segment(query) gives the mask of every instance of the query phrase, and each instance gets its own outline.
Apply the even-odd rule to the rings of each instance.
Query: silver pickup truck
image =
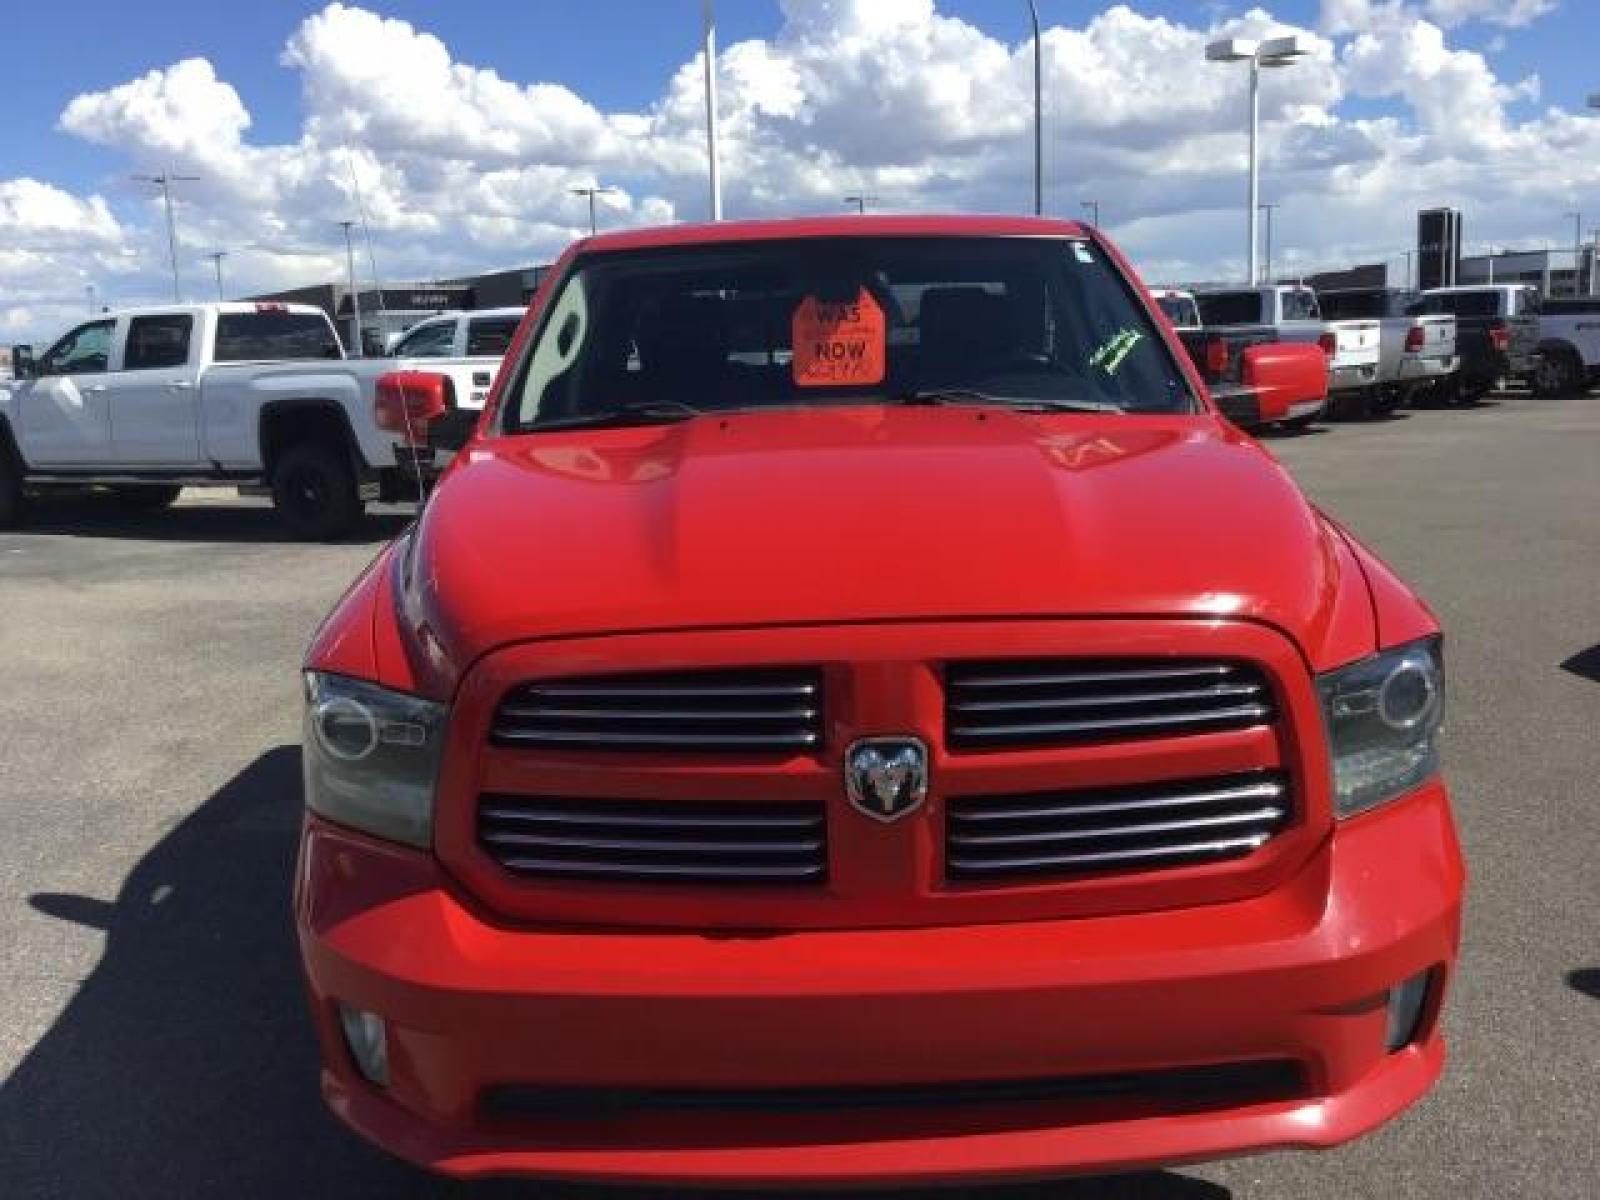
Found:
[[[1375,387],[1378,379],[1380,328],[1376,320],[1327,320],[1319,307],[1316,293],[1309,287],[1290,284],[1198,291],[1196,297],[1203,325],[1208,329],[1266,325],[1276,327],[1280,341],[1316,343],[1324,350],[1329,367],[1327,411],[1348,407],[1352,401],[1364,403],[1365,394]],[[1280,424],[1303,428],[1322,415],[1322,410],[1294,415]]]
[[[1380,327],[1380,349],[1376,387],[1364,395],[1366,415],[1386,415],[1431,393],[1449,394],[1449,386],[1460,365],[1456,344],[1456,318],[1449,314],[1419,314],[1419,294],[1403,288],[1373,287],[1319,290],[1318,297],[1323,316],[1332,320],[1377,320]]]
[[[1541,397],[1556,397],[1581,393],[1600,380],[1600,296],[1544,299],[1538,318],[1538,357],[1534,375],[1534,391]]]

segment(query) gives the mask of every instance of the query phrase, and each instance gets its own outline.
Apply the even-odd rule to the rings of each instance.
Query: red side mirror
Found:
[[[400,434],[407,444],[418,447],[427,446],[429,424],[455,408],[454,386],[449,377],[437,373],[413,370],[389,372],[379,377],[376,384],[374,405],[375,421],[379,428]]]
[[[1246,348],[1241,355],[1241,385],[1256,392],[1262,423],[1269,423],[1287,418],[1292,407],[1326,398],[1328,379],[1327,358],[1319,346],[1300,343],[1267,343]]]

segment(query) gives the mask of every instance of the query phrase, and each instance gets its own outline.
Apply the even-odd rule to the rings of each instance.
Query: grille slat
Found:
[[[1263,695],[1262,686],[1253,683],[1218,685],[1202,689],[1092,695],[1070,695],[1041,699],[1012,699],[951,702],[951,710],[957,712],[1004,712],[1020,710],[1043,710],[1100,706],[1109,707],[1204,699],[1226,699],[1243,696],[1254,697]]]
[[[952,834],[951,845],[976,847],[1033,844],[1153,835],[1239,825],[1256,825],[1275,822],[1287,814],[1282,807],[1271,806],[1239,813],[1223,814],[1177,821],[1020,833]]]
[[[507,870],[526,877],[692,883],[792,883],[824,880],[827,873],[826,825],[821,804],[714,804],[593,800],[490,795],[479,798],[478,838],[481,848]]]
[[[1260,670],[1247,664],[1209,661],[1172,663],[1132,660],[1027,660],[951,663],[946,670],[946,739],[953,750],[979,750],[1100,742],[1251,727],[1271,722],[1276,716],[1271,689]]]
[[[1012,664],[992,663],[992,673],[982,665],[971,664],[961,681],[964,686],[986,688],[1009,688],[1044,685],[1062,685],[1071,686],[1100,683],[1117,683],[1216,677],[1227,675],[1231,668],[1226,664],[1201,664],[1189,666],[1155,667],[1138,666],[1103,670],[1032,670],[1008,673]]]
[[[1115,851],[1081,852],[1023,857],[978,859],[965,856],[951,856],[950,867],[956,871],[993,873],[999,871],[1029,872],[1053,868],[1104,867],[1145,862],[1153,859],[1230,857],[1259,848],[1268,840],[1268,835],[1260,834],[1244,838],[1228,839]]]
[[[501,715],[512,718],[539,718],[605,721],[691,721],[714,720],[739,721],[802,721],[814,718],[819,714],[817,708],[792,708],[770,712],[755,713],[748,710],[726,708],[713,710],[656,708],[620,710],[607,706],[578,707],[553,705],[541,707],[508,705],[501,707]]]
[[[1053,874],[1059,875],[1127,867],[1179,865],[1238,857],[1258,849],[1290,822],[1291,810],[1287,781],[1277,773],[1177,782],[1121,788],[1005,797],[958,797],[949,799],[946,832],[947,869],[954,879],[980,881]]]
[[[824,867],[798,864],[781,865],[767,864],[758,865],[686,864],[587,862],[521,857],[503,859],[503,865],[521,874],[616,880],[617,876],[635,880],[669,879],[674,882],[691,883],[766,883],[822,880],[825,875]]]
[[[1282,784],[1265,780],[1259,783],[1166,795],[1144,796],[1133,799],[1092,803],[1074,804],[1072,812],[1079,816],[1118,814],[1238,801],[1273,799],[1283,795]],[[999,804],[962,813],[966,823],[1002,822],[1046,818],[1060,814],[1059,804],[1042,803]]]
[[[520,846],[593,851],[640,852],[691,855],[705,854],[748,855],[759,857],[803,856],[819,851],[824,843],[820,838],[780,844],[746,841],[699,841],[679,839],[646,838],[589,837],[497,831],[483,833],[483,841],[488,845],[513,848]]]
[[[818,748],[822,742],[821,677],[817,668],[758,668],[671,672],[540,681],[521,685],[502,699],[491,728],[491,741],[501,746],[608,752],[701,752],[788,753]]]
[[[568,825],[621,826],[639,828],[698,828],[721,829],[756,828],[762,829],[811,830],[822,829],[822,816],[737,815],[722,813],[711,815],[620,808],[617,812],[596,808],[556,808],[542,802],[538,810],[529,810],[517,807],[485,805],[480,811],[481,819],[502,822],[554,823]]]
[[[646,683],[624,685],[578,684],[554,683],[525,686],[524,691],[529,695],[561,699],[693,699],[712,698],[791,699],[812,697],[818,693],[817,684],[809,682],[785,684],[720,684],[713,683],[675,685]]]

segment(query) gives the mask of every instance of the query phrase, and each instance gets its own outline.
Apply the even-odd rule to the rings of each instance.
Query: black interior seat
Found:
[[[980,377],[1004,365],[1017,352],[1018,338],[1006,297],[977,286],[932,287],[921,296],[919,323],[923,383],[937,384],[957,379]]]

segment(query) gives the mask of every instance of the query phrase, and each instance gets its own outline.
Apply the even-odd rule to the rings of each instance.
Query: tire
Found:
[[[1408,397],[1407,393],[1398,387],[1376,389],[1367,399],[1367,417],[1372,418],[1386,418],[1391,416],[1406,404]]]
[[[1493,387],[1492,383],[1479,379],[1465,380],[1455,376],[1453,384],[1444,394],[1444,401],[1451,408],[1469,408],[1477,406]]]
[[[130,485],[113,487],[110,492],[118,505],[126,510],[138,512],[157,511],[171,506],[181,494],[182,488],[177,485]]]
[[[16,460],[10,453],[3,436],[4,431],[0,429],[0,530],[15,528],[22,523],[25,501],[22,477]]]
[[[1559,349],[1541,353],[1533,377],[1533,393],[1540,398],[1557,398],[1576,394],[1583,389],[1586,373],[1581,363],[1570,349]]]
[[[322,442],[301,442],[286,449],[273,471],[271,485],[274,506],[281,521],[294,539],[306,541],[331,541],[348,534],[363,517],[365,505],[360,496],[355,472],[342,448]]]

